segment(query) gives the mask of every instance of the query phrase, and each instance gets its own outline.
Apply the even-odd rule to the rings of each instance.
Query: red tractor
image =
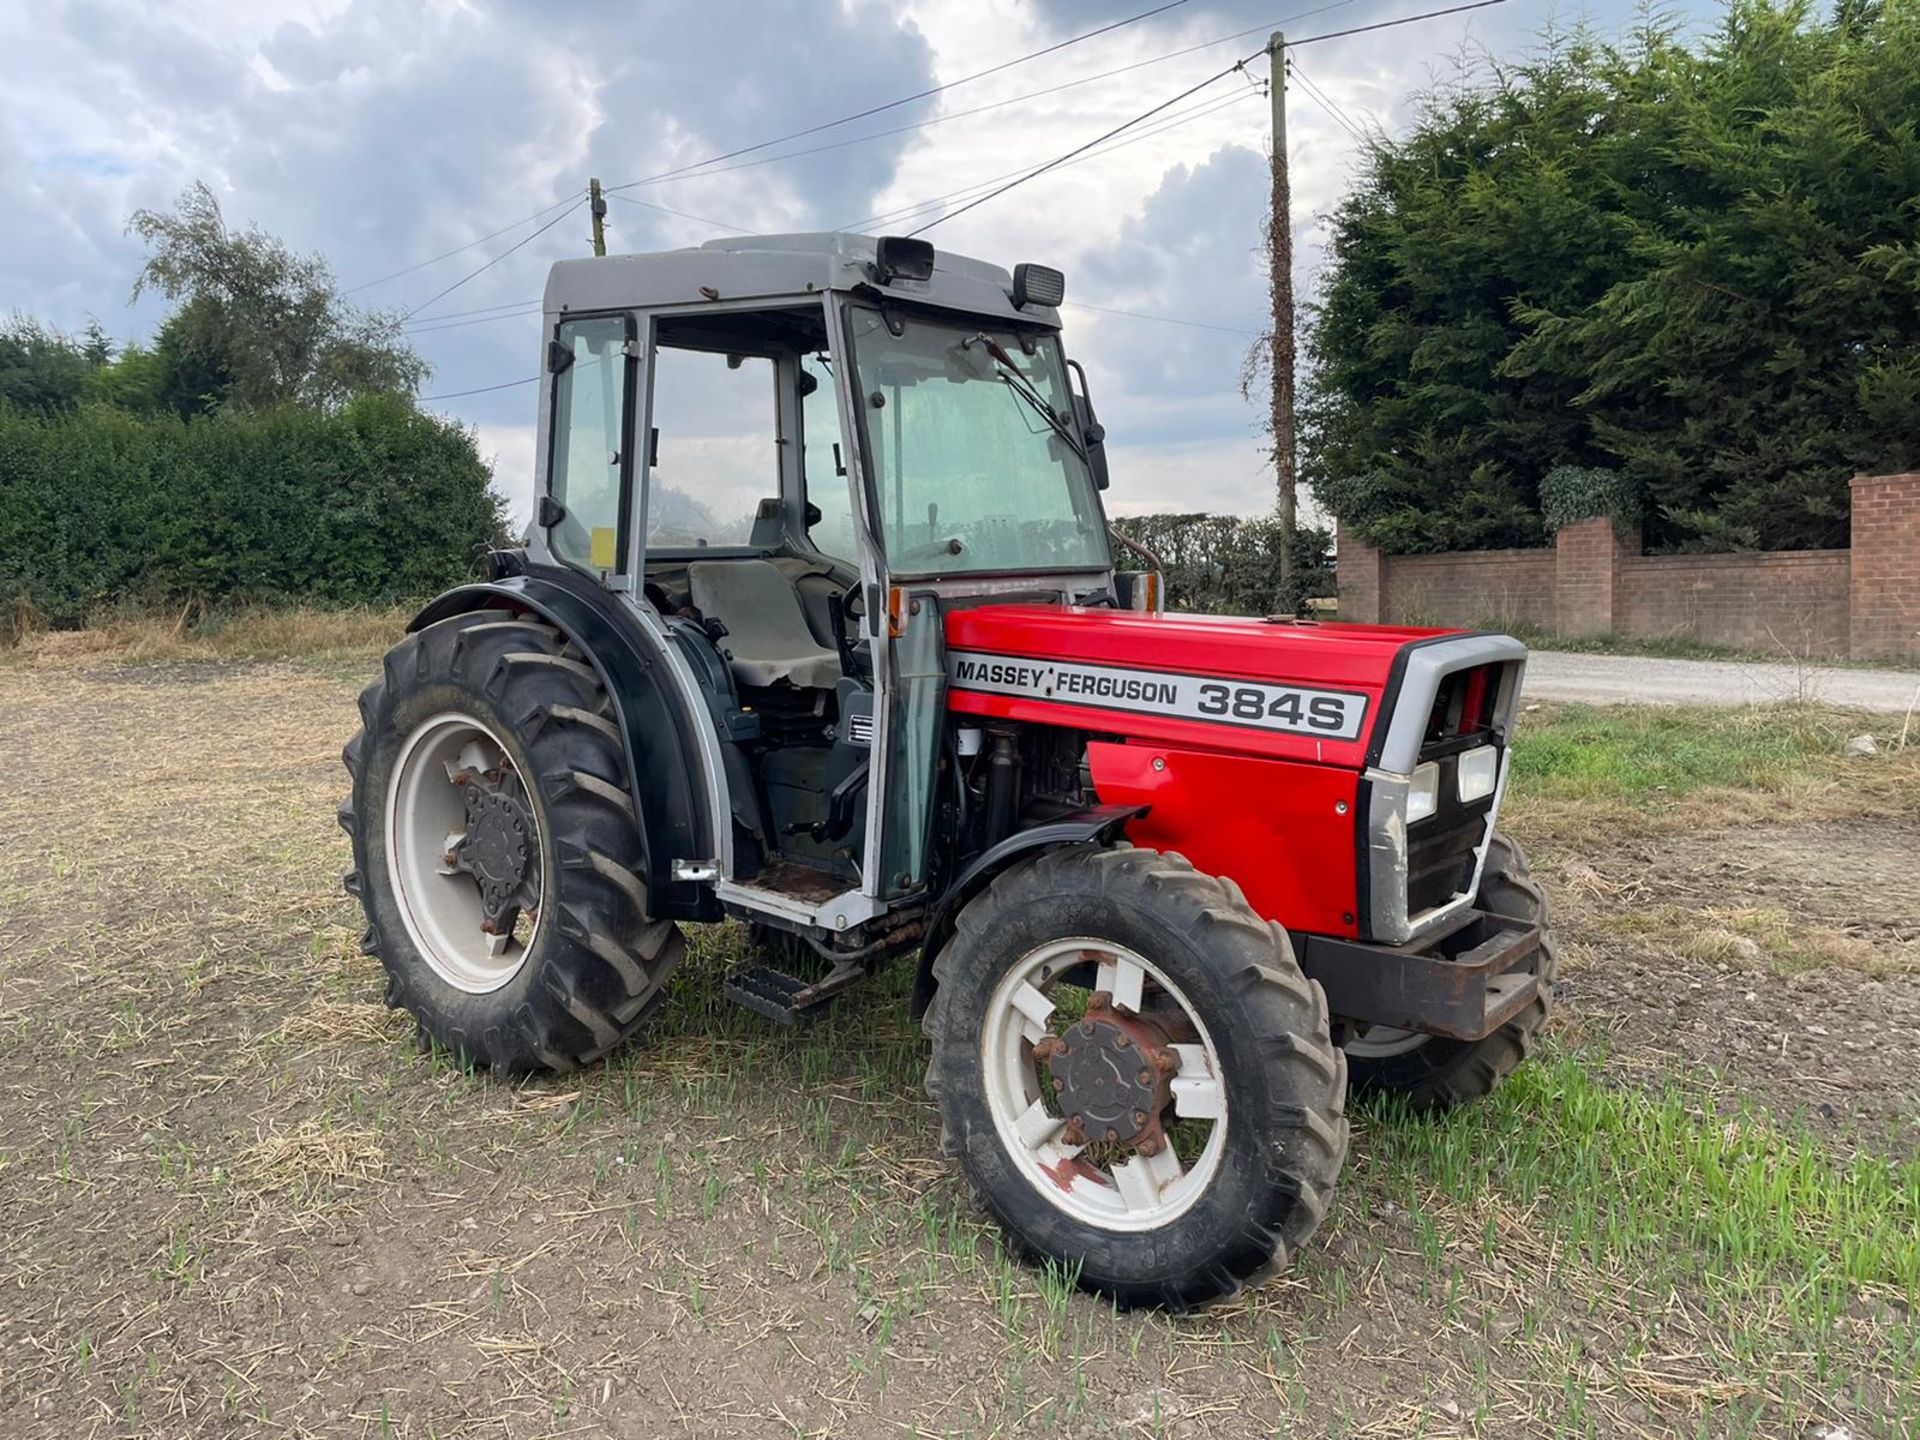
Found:
[[[420,614],[360,702],[364,729],[347,747],[352,874],[390,990],[433,1040],[502,1071],[564,1070],[606,1055],[662,1004],[687,922],[747,921],[765,960],[728,976],[728,994],[780,1023],[805,1021],[888,961],[912,962],[945,1145],[1015,1244],[1125,1303],[1194,1304],[1229,1292],[1306,1241],[1324,1216],[1348,1147],[1348,1085],[1435,1107],[1481,1096],[1521,1061],[1546,1019],[1555,967],[1542,898],[1517,847],[1495,829],[1526,651],[1499,634],[1161,613],[1155,573],[1117,570],[1102,504],[1107,464],[1083,373],[1060,344],[1061,274],[1032,264],[1008,272],[909,240],[821,234],[731,239],[691,250],[560,263],[548,279],[538,504],[524,548],[491,555],[487,580],[445,593]]]

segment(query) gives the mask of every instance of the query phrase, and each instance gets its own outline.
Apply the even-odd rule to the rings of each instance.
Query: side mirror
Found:
[[[1078,361],[1069,360],[1067,364],[1070,378],[1069,389],[1076,426],[1081,436],[1096,489],[1106,491],[1110,484],[1110,472],[1104,445],[1106,434],[1105,427],[1099,423],[1093,409],[1084,371]]]

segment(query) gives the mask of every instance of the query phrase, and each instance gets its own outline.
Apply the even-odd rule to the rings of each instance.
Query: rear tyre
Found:
[[[1267,1266],[1286,1261],[1323,1220],[1348,1144],[1344,1058],[1331,1042],[1323,992],[1301,974],[1283,930],[1258,918],[1232,883],[1199,873],[1178,854],[1072,845],[1009,868],[961,910],[954,935],[933,963],[938,987],[924,1024],[933,1046],[926,1084],[943,1117],[943,1142],[1019,1251],[1029,1260],[1056,1262],[1086,1287],[1122,1302],[1182,1308],[1231,1294]]]
[[[1542,926],[1542,943],[1533,966],[1540,983],[1538,998],[1505,1025],[1480,1042],[1457,1041],[1376,1026],[1363,1030],[1345,1047],[1355,1094],[1398,1094],[1417,1111],[1437,1111],[1485,1097],[1531,1053],[1551,1013],[1557,970],[1557,947],[1547,927],[1548,898],[1534,880],[1524,852],[1510,836],[1495,833],[1484,866],[1480,904],[1488,912]]]
[[[685,950],[676,925],[649,916],[642,873],[644,853],[612,706],[595,670],[557,629],[502,609],[452,617],[410,636],[385,657],[383,676],[359,698],[363,727],[342,754],[354,786],[338,817],[353,841],[354,868],[344,879],[368,919],[363,946],[387,968],[387,1004],[414,1014],[424,1034],[473,1062],[508,1071],[563,1071],[600,1057],[638,1027],[663,999],[665,982]]]

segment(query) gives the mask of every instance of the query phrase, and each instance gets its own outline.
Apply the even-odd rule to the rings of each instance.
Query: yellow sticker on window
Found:
[[[590,538],[590,564],[597,568],[612,569],[616,562],[616,533],[614,527],[592,527]]]

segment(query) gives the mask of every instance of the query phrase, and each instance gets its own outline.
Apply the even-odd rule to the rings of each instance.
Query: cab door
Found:
[[[609,589],[628,590],[639,565],[633,534],[634,469],[633,458],[639,367],[635,320],[630,313],[572,318],[557,323],[548,351],[550,395],[547,482],[535,516],[553,560],[596,576]]]
[[[878,835],[877,895],[901,897],[925,887],[941,771],[946,763],[945,745],[947,681],[943,616],[938,596],[930,589],[891,587],[882,627],[882,663],[877,666],[880,725],[873,822]]]

